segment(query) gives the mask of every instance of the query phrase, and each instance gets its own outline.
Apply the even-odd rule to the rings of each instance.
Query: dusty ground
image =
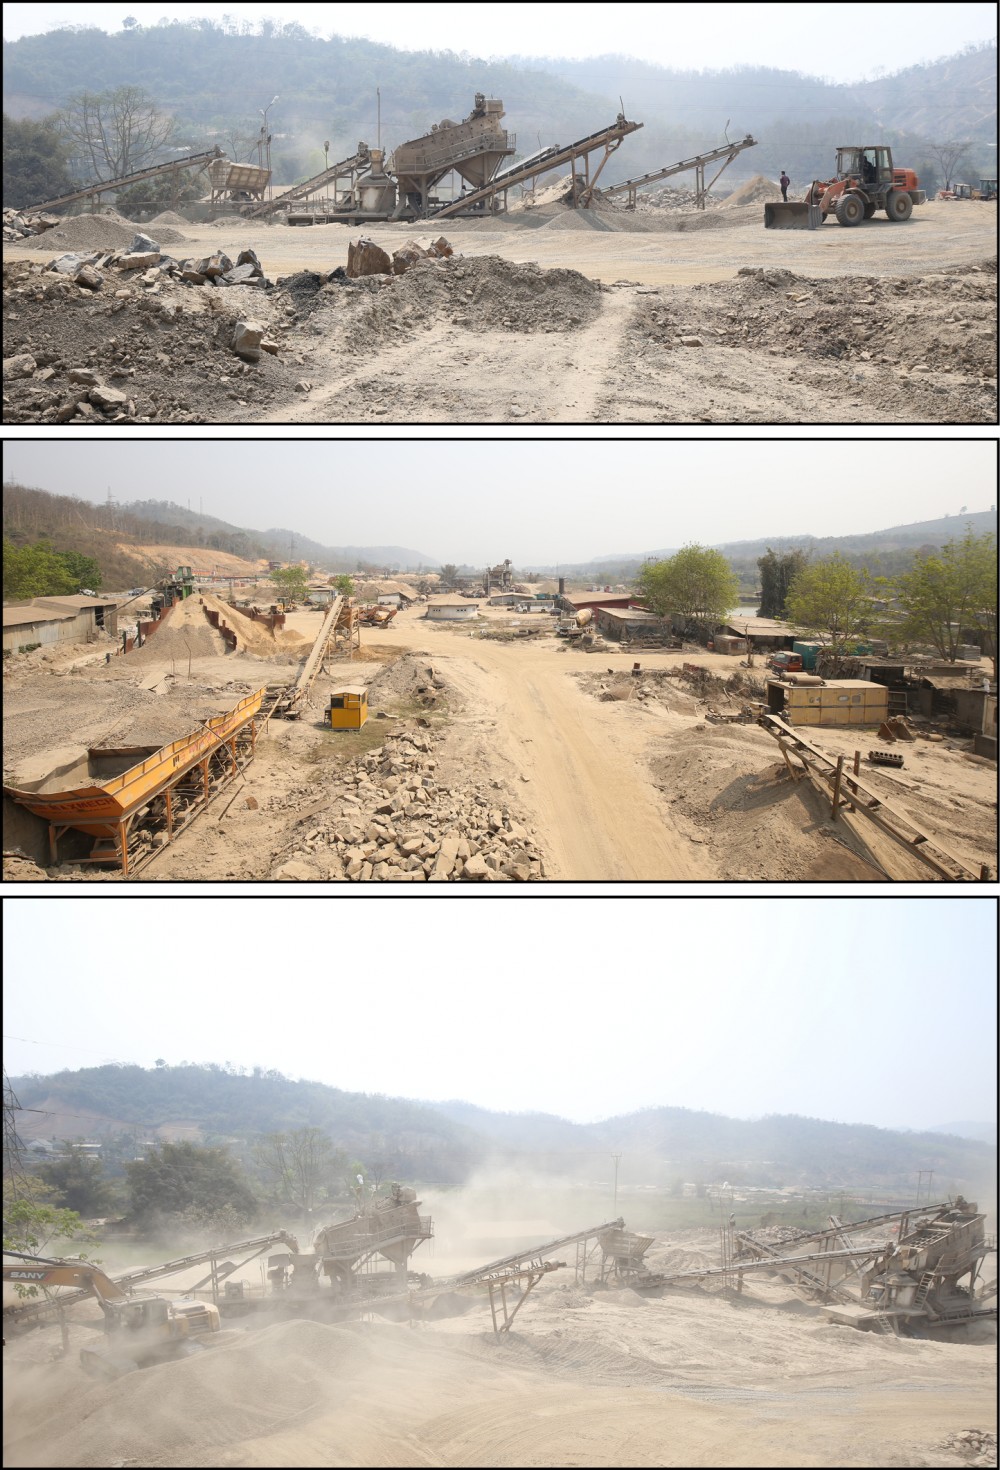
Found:
[[[226,794],[142,872],[150,880],[356,877],[349,865],[359,853],[363,877],[398,878],[396,849],[376,854],[381,826],[404,842],[424,833],[431,844],[454,828],[488,851],[502,826],[512,862],[528,864],[530,878],[568,881],[689,880],[875,881],[928,878],[928,869],[867,824],[830,821],[829,804],[806,782],[791,782],[772,738],[753,724],[713,723],[713,716],[744,708],[762,671],[741,669],[739,658],[692,653],[622,653],[612,644],[590,654],[567,649],[543,614],[516,620],[492,609],[483,626],[498,632],[538,627],[540,635],[511,642],[479,638],[464,626],[430,623],[417,608],[398,616],[387,632],[366,631],[360,660],[331,663],[315,684],[312,703],[299,723],[272,721],[231,803]],[[201,612],[191,602],[138,653],[112,662],[20,665],[5,668],[5,780],[34,779],[81,747],[175,739],[208,713],[228,708],[250,689],[289,680],[319,626],[320,613],[292,613],[279,646],[257,632],[259,646],[223,656]],[[906,767],[892,773],[865,765],[865,777],[972,867],[996,865],[996,767],[970,755],[970,741],[945,735],[937,744],[921,740],[905,747]],[[358,680],[369,684],[372,719],[360,735],[334,734],[321,725],[329,689]],[[407,732],[422,743],[407,756],[413,769],[382,788],[390,752],[396,735]],[[835,754],[870,748],[872,735],[822,730],[816,743]],[[378,805],[416,774],[403,814],[378,815]],[[637,658],[644,672],[633,699],[613,698]],[[692,659],[713,671],[708,684],[675,676]],[[427,872],[434,853],[414,848],[406,868]],[[35,867],[10,860],[7,878],[43,877]],[[80,870],[66,868],[57,875],[80,880]]]
[[[941,1466],[995,1463],[995,1443],[979,1458],[982,1435],[996,1435],[995,1336],[979,1327],[984,1341],[929,1342],[866,1334],[825,1322],[821,1311],[757,1276],[741,1297],[678,1289],[656,1298],[574,1284],[571,1268],[544,1280],[521,1310],[509,1336],[493,1337],[485,1298],[466,1316],[413,1326],[378,1320],[340,1325],[295,1319],[256,1330],[224,1330],[219,1343],[198,1358],[145,1369],[109,1385],[85,1377],[75,1352],[99,1327],[71,1326],[69,1356],[59,1362],[56,1328],[7,1341],[4,1382],[4,1463],[8,1466],[413,1466]],[[710,1233],[687,1232],[656,1241],[648,1258],[652,1269],[703,1264],[718,1253]],[[976,1430],[975,1451],[957,1435]]]
[[[323,284],[327,273],[344,263],[351,231],[340,225],[294,228],[229,220],[187,228],[187,241],[169,246],[177,257],[252,247],[279,290],[126,286],[123,300],[113,271],[100,296],[35,271],[47,261],[42,236],[31,246],[5,246],[5,354],[30,354],[35,373],[5,384],[7,422],[298,423],[992,423],[996,421],[996,208],[988,203],[932,201],[901,226],[878,217],[853,230],[828,223],[816,232],[763,231],[760,204],[701,212],[541,209],[495,220],[441,222],[463,260],[422,266],[402,278]],[[259,318],[281,349],[251,367],[228,352],[232,321],[241,314]],[[95,412],[68,373],[80,365],[92,367],[126,398],[118,408]],[[415,236],[414,226],[384,225],[367,230],[389,252]]]

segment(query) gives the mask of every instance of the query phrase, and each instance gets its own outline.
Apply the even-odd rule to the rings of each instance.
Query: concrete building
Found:
[[[426,619],[438,621],[474,621],[478,615],[478,603],[468,601],[454,601],[443,599],[429,602],[425,613]]]

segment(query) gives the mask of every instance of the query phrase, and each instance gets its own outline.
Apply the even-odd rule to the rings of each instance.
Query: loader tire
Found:
[[[910,194],[904,190],[891,190],[886,197],[885,211],[888,218],[895,222],[904,222],[912,216],[913,204]]]
[[[843,194],[836,202],[835,209],[836,217],[839,224],[843,226],[854,226],[860,223],[865,217],[865,203],[857,194]]]
[[[864,218],[867,220],[873,217],[876,211],[876,207],[875,203],[870,201],[865,203],[864,208]]]

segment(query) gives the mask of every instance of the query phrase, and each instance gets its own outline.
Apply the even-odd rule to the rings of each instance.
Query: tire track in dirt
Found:
[[[613,363],[623,354],[633,292],[619,291],[602,295],[600,312],[595,322],[572,333],[482,335],[441,321],[422,331],[418,338],[379,347],[376,353],[357,360],[345,372],[343,356],[328,348],[303,370],[303,377],[315,384],[309,392],[270,410],[260,421],[305,423],[370,422],[373,416],[387,421],[496,423],[599,422],[598,406],[608,392]]]

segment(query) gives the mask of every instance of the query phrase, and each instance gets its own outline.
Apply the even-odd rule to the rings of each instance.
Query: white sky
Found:
[[[372,910],[362,900],[122,898],[109,904],[87,899],[5,901],[4,1037],[4,1065],[11,1075],[122,1062],[151,1066],[156,1059],[260,1065],[350,1090],[426,1099],[459,1098],[497,1110],[539,1110],[585,1122],[648,1106],[672,1105],[748,1118],[776,1111],[892,1128],[993,1119],[996,1106],[996,905],[992,899],[930,898],[522,899],[499,909],[486,898],[432,905],[384,896]]]
[[[448,441],[380,442],[374,460],[370,443],[285,442],[44,442],[20,440],[5,444],[4,479],[95,501],[105,501],[109,485],[117,500],[168,499],[249,529],[286,528],[328,545],[409,547],[433,560],[484,565],[510,557],[515,564],[559,564],[699,542],[710,545],[732,540],[860,533],[961,512],[986,510],[997,501],[996,446],[988,442],[927,442],[907,454],[905,476],[878,473],[879,444],[861,451],[862,472],[853,477],[838,475],[810,445],[779,441],[695,442],[493,442],[464,446]],[[787,488],[775,488],[778,465]]]
[[[273,17],[296,21],[315,33],[363,36],[399,49],[467,51],[476,57],[628,55],[679,69],[704,70],[743,65],[765,65],[856,81],[880,67],[890,71],[956,52],[966,44],[996,37],[996,7],[992,4],[910,4],[905,7],[852,4],[592,4],[562,5],[510,4],[502,6],[385,4],[358,7],[318,4],[129,4],[11,4],[4,5],[4,38],[11,39],[68,24],[88,24],[115,32],[126,15],[152,26],[162,18],[220,17],[228,13],[243,19]]]

